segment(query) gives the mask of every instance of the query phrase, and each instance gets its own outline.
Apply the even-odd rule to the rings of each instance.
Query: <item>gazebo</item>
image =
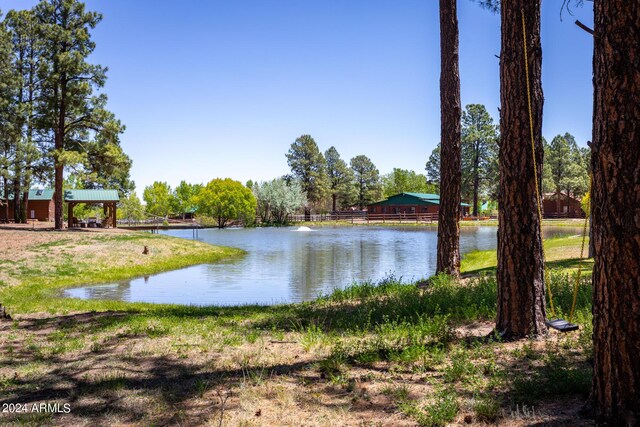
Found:
[[[116,227],[116,214],[117,204],[119,200],[118,190],[75,190],[66,190],[64,193],[64,200],[68,205],[68,227],[72,228],[74,225],[73,208],[79,203],[103,204],[105,218],[108,225]]]

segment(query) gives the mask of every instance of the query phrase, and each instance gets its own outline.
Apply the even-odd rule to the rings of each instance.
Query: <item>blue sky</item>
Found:
[[[241,181],[270,179],[289,172],[284,155],[293,141],[302,134],[312,134],[322,151],[334,145],[345,160],[362,153],[370,157],[383,174],[397,167],[423,172],[428,156],[439,140],[439,30],[437,0],[238,0],[234,1],[88,0],[87,7],[105,15],[93,34],[97,47],[91,61],[110,67],[106,87],[110,108],[128,128],[121,138],[123,147],[133,160],[132,177],[136,182],[138,194],[154,180],[167,181],[174,187],[181,180],[203,183],[217,177],[230,177]],[[548,140],[558,133],[571,132],[582,146],[590,139],[592,107],[592,38],[572,23],[577,18],[592,27],[592,4],[560,17],[560,2],[544,1],[542,15],[544,115],[543,134]],[[462,104],[483,103],[498,122],[499,81],[500,19],[468,0],[458,0]],[[0,9],[30,8],[34,0],[0,0]]]

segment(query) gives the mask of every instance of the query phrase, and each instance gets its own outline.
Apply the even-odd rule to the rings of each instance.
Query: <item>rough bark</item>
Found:
[[[460,263],[459,236],[459,225],[461,194],[461,112],[458,43],[458,24],[456,6],[456,0],[440,0],[440,38],[441,60],[440,90],[441,110],[441,159],[440,202],[438,220],[437,271],[459,277]]]
[[[497,277],[498,287],[497,316],[496,330],[507,340],[547,333],[544,281],[544,266],[540,223],[538,213],[538,203],[542,200],[536,200],[536,185],[541,193],[541,184],[543,154],[541,130],[542,126],[543,95],[541,81],[542,54],[540,40],[540,0],[519,0],[501,3],[500,112],[501,141],[499,155],[500,181],[499,200],[498,257]],[[529,121],[521,9],[525,16],[534,141],[536,155],[538,183],[535,181]]]
[[[63,229],[63,182],[64,178],[63,174],[64,166],[61,161],[56,156],[54,167],[54,205],[55,229],[59,230]],[[55,132],[55,148],[57,152],[61,154],[64,147],[65,130],[66,108],[66,77],[63,75],[61,79],[62,83],[61,88],[60,103],[58,113],[58,120]]]
[[[474,170],[473,195],[473,216],[476,217],[478,216],[479,192],[480,181],[479,170],[479,164],[480,158],[479,147],[475,144]]]
[[[594,298],[593,305],[594,370],[592,395],[596,418],[601,424],[633,426],[640,425],[640,325],[640,120],[640,2],[624,0],[595,0],[594,5],[594,93],[592,211],[595,258],[593,273]]]

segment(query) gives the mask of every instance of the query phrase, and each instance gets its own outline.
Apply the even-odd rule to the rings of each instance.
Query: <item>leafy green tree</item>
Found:
[[[152,215],[166,218],[169,214],[172,206],[172,191],[170,186],[165,182],[160,182],[156,181],[151,185],[144,188],[143,195],[143,199],[146,205],[146,212]]]
[[[356,191],[356,203],[361,210],[369,204],[378,200],[382,197],[382,187],[378,170],[370,159],[364,155],[359,155],[351,159],[350,164],[354,174],[354,184]]]
[[[479,197],[493,198],[497,195],[498,171],[497,165],[498,155],[498,130],[483,104],[470,104],[465,107],[462,118],[462,195],[465,199],[472,200],[474,217],[478,215]]]
[[[299,180],[306,195],[309,202],[315,204],[321,202],[329,192],[329,180],[327,174],[327,164],[314,139],[309,135],[302,135],[292,144],[286,156],[288,164],[292,172],[293,177]]]
[[[329,186],[332,199],[332,211],[336,212],[338,204],[343,208],[351,205],[355,197],[354,190],[354,178],[353,171],[347,165],[345,161],[341,159],[339,154],[335,147],[331,146],[325,153],[329,182]]]
[[[140,200],[136,194],[133,192],[124,198],[122,198],[118,205],[117,215],[119,219],[125,219],[131,221],[139,221],[144,220],[146,216],[145,209]]]
[[[230,221],[242,221],[246,224],[252,222],[255,218],[257,203],[252,191],[240,183],[229,178],[223,179],[218,178],[211,181],[201,189],[197,198],[198,208],[197,213],[206,216],[214,218],[217,222],[219,228],[224,228]]]
[[[291,215],[307,204],[306,197],[299,182],[295,181],[288,183],[282,178],[278,178],[271,181],[260,183],[254,183],[252,191],[257,201],[257,211],[262,223],[269,224],[284,224],[288,223]]]
[[[84,146],[98,133],[105,131],[111,133],[120,133],[124,129],[105,108],[107,100],[106,94],[95,95],[94,90],[104,86],[106,78],[106,68],[88,63],[88,59],[96,47],[90,33],[103,18],[99,13],[86,11],[84,3],[74,0],[43,0],[34,8],[43,44],[43,51],[41,77],[44,127],[49,130],[53,141],[55,222],[55,228],[60,230],[63,226],[62,198],[63,176],[64,168],[85,162],[87,155]],[[105,136],[111,143],[115,143],[114,138]]]
[[[173,191],[172,204],[172,210],[177,214],[181,214],[184,220],[185,213],[194,211],[198,209],[197,201],[198,195],[202,189],[202,184],[190,184],[183,180]]]
[[[394,168],[392,172],[382,176],[383,193],[384,197],[389,197],[395,194],[406,192],[429,193],[435,193],[437,189],[436,185],[429,183],[426,176],[422,174],[417,174],[415,171],[397,168]]]

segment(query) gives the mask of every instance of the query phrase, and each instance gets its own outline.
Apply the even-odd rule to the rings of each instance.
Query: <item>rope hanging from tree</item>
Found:
[[[588,215],[585,215],[585,219],[582,234],[582,241],[579,266],[573,288],[573,299],[568,322],[561,319],[557,318],[548,271],[545,266],[543,278],[549,298],[549,307],[551,315],[555,320],[550,320],[546,322],[548,326],[552,327],[561,331],[566,332],[578,329],[577,325],[571,324],[575,312],[582,269],[583,269],[584,253]],[[530,136],[532,159],[533,166],[538,220],[540,225],[540,233],[542,229],[542,211],[540,189],[536,156],[533,117],[531,101],[531,95],[528,60],[526,26],[524,10],[521,8],[521,13],[523,36],[523,52],[525,67],[528,112]],[[541,232],[542,250],[542,261],[544,266],[546,260],[546,252],[544,246],[544,240]]]

